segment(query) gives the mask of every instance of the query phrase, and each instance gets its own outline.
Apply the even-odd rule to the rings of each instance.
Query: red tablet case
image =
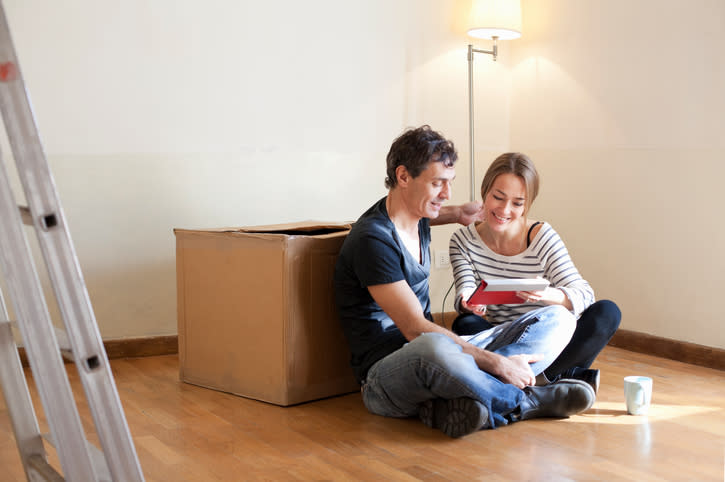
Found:
[[[494,280],[498,282],[504,282],[507,284],[520,284],[519,289],[511,290],[511,286],[507,286],[502,290],[497,286],[490,286],[485,280],[481,282],[474,292],[467,301],[468,304],[475,305],[504,304],[521,304],[526,301],[516,295],[516,291],[535,291],[544,289],[550,284],[547,280],[540,278],[534,279],[526,279]]]

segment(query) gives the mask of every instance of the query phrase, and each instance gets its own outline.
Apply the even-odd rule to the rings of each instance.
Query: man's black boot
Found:
[[[419,417],[426,426],[439,429],[450,437],[457,438],[474,432],[489,427],[489,413],[487,409],[482,403],[467,397],[452,399],[435,399],[424,402],[419,409]]]
[[[563,372],[560,376],[561,379],[572,379],[586,381],[594,390],[597,394],[600,383],[600,371],[597,369],[589,369],[577,367],[573,367]]]
[[[537,386],[545,385],[556,382],[563,379],[572,379],[585,381],[593,388],[596,394],[598,391],[600,383],[600,371],[597,369],[590,369],[575,367],[567,370],[552,379],[548,378],[544,372],[540,373],[537,377]]]
[[[543,386],[533,386],[524,388],[525,397],[515,412],[511,413],[511,419],[514,421],[545,417],[565,418],[588,410],[593,405],[596,396],[592,386],[581,380],[563,379],[554,383]]]

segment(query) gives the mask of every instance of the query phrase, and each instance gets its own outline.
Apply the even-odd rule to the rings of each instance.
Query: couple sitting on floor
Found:
[[[538,174],[532,162],[524,154],[507,153],[494,160],[482,182],[482,202],[453,206],[442,205],[450,198],[457,154],[452,142],[425,126],[407,131],[394,141],[387,156],[387,196],[375,203],[354,224],[341,249],[335,271],[335,296],[341,323],[351,351],[351,366],[362,387],[363,402],[371,413],[393,417],[418,416],[427,426],[439,429],[454,438],[479,430],[537,417],[567,417],[591,408],[599,385],[599,372],[589,367],[617,329],[621,315],[616,305],[609,301],[595,301],[593,291],[574,266],[560,237],[549,224],[532,221],[526,216],[538,192]],[[451,238],[450,253],[456,288],[456,309],[460,313],[449,330],[431,321],[429,289],[431,225],[456,222],[463,225]],[[501,305],[470,305],[466,301],[481,280],[500,278],[528,278],[543,277],[551,283],[545,290],[518,292],[522,303]]]

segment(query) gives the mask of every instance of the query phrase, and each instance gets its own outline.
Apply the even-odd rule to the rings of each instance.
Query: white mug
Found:
[[[651,401],[653,380],[651,378],[643,376],[628,376],[624,378],[624,393],[627,411],[631,415],[643,415],[647,414]]]

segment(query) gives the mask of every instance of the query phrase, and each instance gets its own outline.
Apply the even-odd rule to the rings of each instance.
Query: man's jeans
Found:
[[[391,417],[407,417],[417,415],[420,403],[437,398],[449,399],[468,397],[477,400],[486,406],[489,412],[490,427],[508,424],[506,416],[516,409],[525,395],[523,391],[479,369],[471,355],[462,353],[462,347],[445,335],[437,333],[425,333],[374,364],[369,370],[362,390],[364,404],[371,413]],[[531,364],[532,371],[537,375],[553,362],[568,343],[575,329],[576,321],[572,314],[563,307],[556,305],[533,310],[514,322],[503,324],[477,334],[463,337],[473,344],[504,356],[523,354],[541,355],[541,360]]]

